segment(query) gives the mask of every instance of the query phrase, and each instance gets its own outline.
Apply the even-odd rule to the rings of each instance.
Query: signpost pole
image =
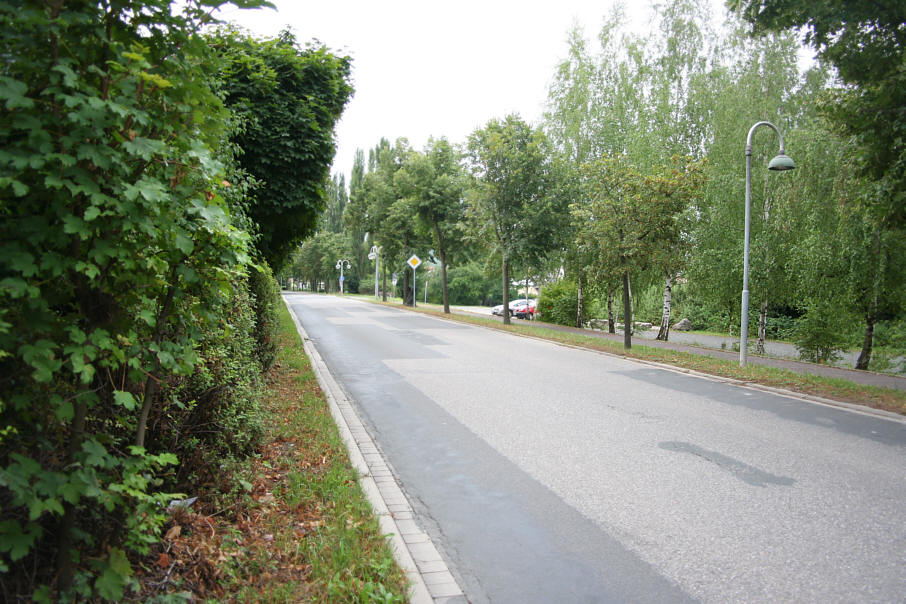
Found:
[[[412,302],[413,302],[412,306],[415,307],[417,304],[416,274],[417,267],[421,264],[421,260],[415,255],[413,255],[407,260],[407,264],[412,268],[413,272],[412,294],[413,298]]]
[[[374,286],[375,298],[378,299],[379,297],[379,275],[380,253],[380,247],[376,246],[372,246],[369,255],[368,254],[369,259],[375,260],[375,281]]]

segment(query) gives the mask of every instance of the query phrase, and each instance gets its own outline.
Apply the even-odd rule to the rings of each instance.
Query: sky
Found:
[[[315,2],[300,0],[272,0],[277,9],[226,10],[220,15],[261,37],[273,37],[289,26],[300,43],[316,39],[337,53],[352,56],[354,94],[337,127],[337,152],[332,172],[350,175],[356,149],[368,150],[375,147],[383,136],[392,142],[405,136],[413,148],[421,150],[430,137],[445,137],[453,143],[463,143],[471,132],[493,119],[516,113],[528,122],[537,124],[543,115],[547,91],[557,64],[567,55],[567,33],[576,23],[582,27],[587,38],[594,38],[615,0],[456,0],[331,0]],[[658,35],[653,27],[649,0],[624,3],[631,31]],[[720,10],[722,0],[711,0],[715,11]]]

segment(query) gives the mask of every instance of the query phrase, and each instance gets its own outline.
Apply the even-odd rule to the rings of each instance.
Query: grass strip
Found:
[[[389,543],[381,533],[377,519],[357,481],[358,477],[350,462],[345,448],[288,310],[281,305],[280,342],[276,384],[277,396],[272,397],[272,437],[276,441],[295,444],[295,455],[279,457],[278,463],[287,471],[285,478],[273,491],[276,501],[304,518],[311,515],[304,531],[306,558],[311,567],[310,582],[315,591],[314,602],[404,602],[408,586],[404,573],[395,563]],[[297,463],[286,463],[295,456]]]

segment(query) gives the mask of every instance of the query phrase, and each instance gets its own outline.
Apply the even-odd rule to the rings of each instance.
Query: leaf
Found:
[[[27,282],[23,279],[8,277],[0,281],[0,289],[6,290],[13,299],[16,299],[24,296],[28,288]]]
[[[23,82],[4,76],[0,76],[0,100],[5,100],[5,105],[8,110],[12,110],[18,108],[27,109],[32,108],[34,104],[33,100],[25,96],[28,90],[28,86]]]
[[[96,206],[90,206],[85,212],[84,217],[85,221],[91,221],[98,217],[101,213],[101,209]]]
[[[165,537],[166,541],[173,541],[181,535],[181,525],[175,525],[166,532]]]
[[[0,521],[0,552],[9,552],[10,559],[14,562],[23,558],[28,554],[36,540],[42,533],[41,527],[35,523],[28,523],[24,530],[18,521],[12,520]]]
[[[175,246],[187,256],[191,254],[194,248],[194,243],[184,230],[177,230],[175,237]]]
[[[21,273],[25,277],[31,277],[36,275],[38,271],[38,267],[32,254],[23,251],[13,250],[6,254],[6,260],[9,267]]]
[[[101,597],[110,600],[121,600],[125,589],[133,573],[131,566],[123,551],[118,548],[111,548],[108,558],[101,574],[95,582],[95,588]]]
[[[115,462],[104,447],[95,440],[87,440],[82,445],[82,449],[87,455],[85,462],[88,465],[102,468],[115,464]]]
[[[62,367],[62,361],[55,358],[55,343],[49,340],[41,339],[32,344],[26,344],[20,347],[19,352],[22,356],[23,360],[35,370],[32,375],[35,380],[39,382],[49,382],[53,378],[53,374]]]
[[[90,234],[90,230],[87,228],[83,219],[74,215],[69,214],[62,217],[64,234],[78,234],[83,239],[87,239]]]
[[[152,327],[156,324],[156,321],[154,313],[151,309],[143,309],[137,313],[136,317],[144,322],[148,325]]]
[[[160,154],[165,150],[166,146],[163,141],[141,137],[137,137],[132,140],[128,140],[123,143],[123,147],[129,155],[134,155],[146,160],[150,160],[156,155]]]
[[[114,393],[114,402],[130,411],[135,409],[137,405],[137,402],[132,394],[126,391],[116,390]]]
[[[58,405],[55,410],[55,414],[58,420],[62,422],[67,422],[73,419],[74,415],[74,408],[72,402],[67,401]]]

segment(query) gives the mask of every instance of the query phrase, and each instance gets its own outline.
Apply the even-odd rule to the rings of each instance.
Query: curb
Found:
[[[390,542],[396,561],[406,574],[411,584],[408,602],[412,604],[450,604],[467,601],[462,590],[428,535],[417,525],[412,507],[397,482],[389,465],[374,443],[358,416],[352,404],[329,370],[298,318],[292,310],[286,297],[281,295],[293,320],[320,386],[328,401],[330,410],[347,450],[352,464],[359,476],[359,483],[378,518],[382,533],[390,537]]]

